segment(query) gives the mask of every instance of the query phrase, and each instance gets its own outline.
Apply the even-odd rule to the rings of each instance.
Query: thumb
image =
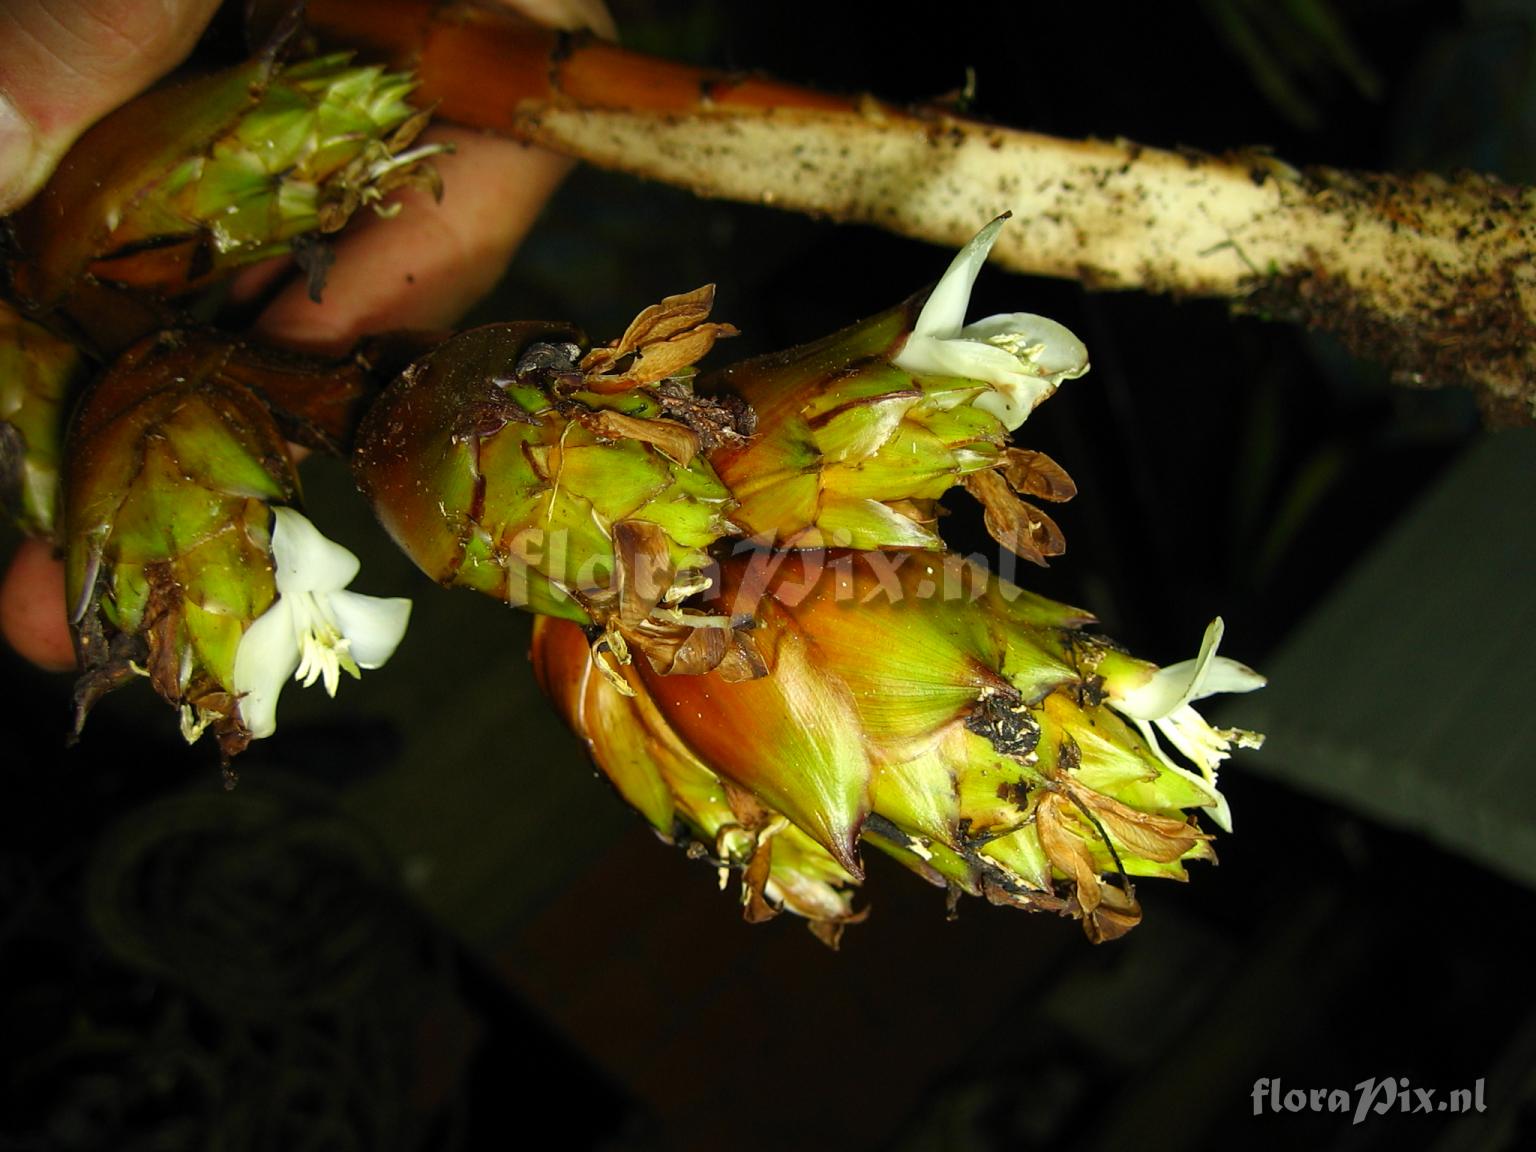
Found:
[[[217,6],[218,0],[7,0],[0,4],[0,216],[15,210],[37,192],[74,140],[95,121],[129,99],[180,63],[188,55]]]

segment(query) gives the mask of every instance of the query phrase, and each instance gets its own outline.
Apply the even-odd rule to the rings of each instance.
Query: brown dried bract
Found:
[[[1064,468],[1043,452],[1009,447],[1004,453],[1004,461],[1001,470],[1008,484],[1019,494],[1058,503],[1070,500],[1077,494],[1076,484]]]
[[[1212,837],[1185,819],[1154,814],[1132,808],[1120,801],[1093,790],[1068,783],[1066,787],[1072,798],[1090,812],[1108,836],[1138,856],[1161,863],[1169,863],[1181,858],[1201,841],[1209,841]]]
[[[1041,846],[1053,866],[1064,873],[1073,884],[1075,901],[1086,934],[1093,943],[1119,938],[1140,922],[1141,911],[1128,880],[1121,887],[1106,883],[1101,879],[1089,843],[1073,828],[1080,818],[1077,804],[1090,792],[1068,785],[1072,794],[1053,788],[1042,796],[1036,809],[1036,827]],[[1102,815],[1096,813],[1094,818],[1102,821]]]
[[[987,531],[997,542],[1028,561],[1045,566],[1046,557],[1060,555],[1065,551],[1065,539],[1060,529],[1050,517],[1033,505],[1020,499],[1004,477],[994,470],[969,473],[962,478],[963,487],[984,506],[984,520]]]
[[[737,334],[737,329],[728,324],[706,322],[714,302],[714,285],[706,285],[689,293],[667,297],[659,304],[648,307],[640,313],[617,342],[589,351],[580,364],[587,376],[586,386],[597,393],[611,394],[663,380],[695,365],[712,347],[716,339]]]
[[[665,414],[690,428],[697,434],[701,450],[709,454],[719,447],[739,445],[756,432],[757,415],[745,399],[734,394],[708,397],[695,396],[689,383],[665,379],[654,390]]]
[[[649,444],[664,456],[682,466],[687,466],[700,451],[700,438],[695,432],[681,424],[670,420],[637,418],[605,409],[577,413],[576,417],[585,429],[594,435],[607,440],[633,439]]]
[[[660,675],[698,675],[714,671],[727,681],[754,679],[767,674],[767,666],[756,646],[749,617],[739,625],[718,619],[698,617],[699,623],[690,623],[688,613],[674,610],[672,619],[657,618],[657,610],[673,592],[678,573],[672,564],[668,539],[663,529],[647,521],[625,520],[613,525],[616,603],[610,626],[619,632],[625,648],[639,651]]]

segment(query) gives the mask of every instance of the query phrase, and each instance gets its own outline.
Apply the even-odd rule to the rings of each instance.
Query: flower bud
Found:
[[[57,306],[82,282],[102,281],[171,295],[202,286],[224,272],[298,247],[317,293],[327,263],[312,241],[336,230],[363,204],[379,208],[388,191],[409,183],[436,187],[436,176],[423,160],[441,147],[409,148],[429,116],[405,100],[415,82],[407,75],[352,65],[344,53],[285,65],[265,56],[236,67],[150,91],[102,120],[76,142],[43,192],[14,220],[23,258],[16,269],[15,290],[27,307],[39,311]],[[77,314],[77,321],[89,328],[94,318]]]

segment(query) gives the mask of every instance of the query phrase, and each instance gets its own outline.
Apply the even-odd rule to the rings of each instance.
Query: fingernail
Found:
[[[4,94],[0,92],[0,216],[8,213],[26,201],[36,189],[37,180],[34,171],[36,156],[36,138],[34,129]]]

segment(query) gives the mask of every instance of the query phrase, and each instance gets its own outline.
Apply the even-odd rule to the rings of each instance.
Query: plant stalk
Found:
[[[868,98],[836,97],[756,77],[716,73],[642,56],[584,36],[561,36],[484,9],[398,0],[385,6],[316,0],[309,17],[324,39],[360,46],[421,74],[419,94],[448,119],[516,136],[605,167],[692,189],[697,195],[763,204],[881,228],[948,247],[960,246],[984,220],[1011,209],[1017,222],[999,240],[993,258],[1013,271],[1078,280],[1091,288],[1226,298],[1238,309],[1333,332],[1356,354],[1385,364],[1402,384],[1473,387],[1490,415],[1502,421],[1536,421],[1536,192],[1481,175],[1371,174],[1328,169],[1300,171],[1259,150],[1219,156],[1148,148],[1128,141],[1066,140],[962,118],[940,109],[901,110]]]

